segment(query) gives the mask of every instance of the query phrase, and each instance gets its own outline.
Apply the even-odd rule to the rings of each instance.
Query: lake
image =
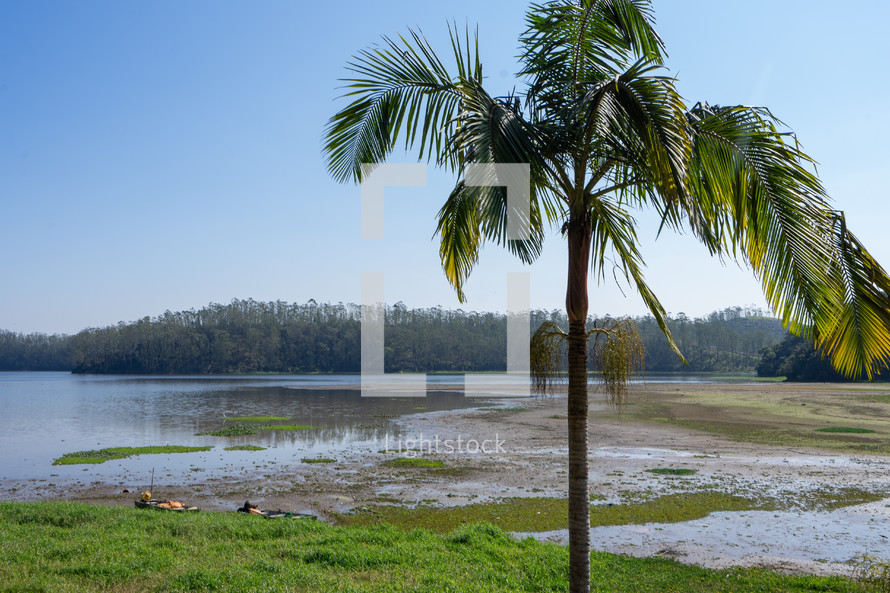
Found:
[[[306,457],[333,456],[346,449],[375,451],[384,448],[386,440],[401,437],[395,417],[478,406],[487,403],[477,398],[465,398],[460,391],[436,391],[436,385],[463,384],[462,375],[428,375],[426,398],[361,398],[359,375],[177,376],[137,376],[73,375],[61,372],[0,372],[0,481],[7,486],[25,482],[142,483],[154,467],[159,476],[198,472],[222,476],[265,464],[298,461]],[[113,447],[163,445],[213,446],[208,452],[137,456],[98,464],[53,466],[53,460],[67,453]],[[234,437],[199,436],[195,433],[217,430],[233,424],[225,419],[246,416],[277,416],[289,418],[284,424],[307,425],[313,429],[295,431],[259,430],[255,435]],[[716,382],[726,380],[703,376],[649,376],[646,382]],[[263,452],[224,451],[230,445],[249,445],[265,447]],[[24,498],[28,491],[16,490]]]
[[[398,438],[399,430],[391,418],[406,414],[455,409],[480,405],[480,400],[465,399],[460,392],[435,391],[432,386],[426,398],[363,398],[355,387],[360,384],[360,376],[219,376],[185,377],[72,375],[67,373],[0,372],[0,482],[53,478],[62,482],[74,478],[108,481],[137,479],[156,466],[164,474],[199,469],[209,471],[240,465],[284,461],[330,454],[349,447],[382,448],[387,435]],[[214,446],[211,451],[163,455],[143,455],[101,464],[53,466],[52,461],[66,453],[112,447],[160,445]],[[318,428],[296,431],[260,430],[255,435],[234,437],[195,436],[199,433],[233,425],[225,417],[278,416],[291,419],[277,424],[309,425]],[[266,451],[249,452],[223,451],[228,446],[244,444],[266,447]],[[431,384],[459,383],[460,377],[431,376]]]

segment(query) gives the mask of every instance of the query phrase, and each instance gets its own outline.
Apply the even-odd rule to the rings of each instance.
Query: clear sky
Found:
[[[453,1],[236,2],[212,0],[143,2],[6,0],[0,4],[0,329],[65,333],[243,297],[261,300],[360,302],[361,272],[385,272],[388,303],[402,301],[410,307],[461,307],[439,268],[434,216],[454,180],[430,169],[427,187],[387,191],[385,241],[360,240],[359,187],[336,184],[326,173],[321,154],[322,127],[338,107],[338,81],[351,54],[387,36],[418,26],[447,55],[447,21],[478,25],[489,86],[499,95],[515,86],[517,36],[523,30],[524,3]],[[847,11],[838,2],[791,0],[735,2],[655,0],[656,28],[667,43],[669,67],[688,103],[764,104],[794,129],[806,150],[819,161],[819,173],[837,207],[846,211],[848,224],[883,264],[890,265],[890,191],[884,179],[890,160],[890,131],[887,32],[890,3],[868,0]],[[651,215],[639,216],[650,282],[670,312],[697,316],[732,305],[765,304],[750,271],[715,261],[690,236],[663,236],[656,241]],[[468,283],[466,310],[504,310],[506,273],[525,268],[495,247],[489,247]],[[551,309],[564,306],[565,242],[552,235],[539,262],[531,267],[532,307]],[[591,285],[591,313],[641,314],[645,309],[633,292],[617,290],[611,278],[604,286]]]

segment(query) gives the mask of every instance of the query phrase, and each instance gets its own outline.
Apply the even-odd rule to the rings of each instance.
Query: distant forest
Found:
[[[360,306],[353,304],[262,302],[250,299],[210,305],[201,309],[176,312],[107,327],[86,329],[73,336],[16,333],[0,330],[0,370],[56,370],[98,374],[216,374],[239,373],[351,373],[360,371]],[[505,371],[506,365],[506,315],[495,313],[482,313],[438,308],[410,309],[399,303],[387,307],[385,326],[385,367],[387,372]],[[647,350],[646,372],[752,372],[760,360],[761,350],[779,343],[786,334],[778,321],[760,310],[736,307],[713,313],[705,318],[690,319],[681,313],[668,322],[680,347],[690,364],[686,366],[671,352],[654,319],[650,317],[635,318]],[[549,319],[567,328],[564,311],[531,311],[531,331]]]
[[[789,333],[782,341],[763,350],[761,359],[756,367],[757,375],[761,377],[786,377],[787,381],[802,382],[843,382],[849,380],[838,373],[834,370],[827,359],[823,358],[812,342],[800,338]],[[877,380],[886,380],[883,376]]]

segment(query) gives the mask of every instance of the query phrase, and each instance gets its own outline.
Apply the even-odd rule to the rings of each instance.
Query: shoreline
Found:
[[[565,396],[549,397],[479,399],[484,408],[413,413],[392,420],[407,439],[481,441],[501,438],[502,445],[494,451],[426,452],[422,458],[443,463],[442,471],[389,466],[395,455],[366,447],[347,450],[333,463],[283,463],[246,466],[224,476],[201,472],[183,476],[156,476],[155,497],[178,499],[208,511],[233,511],[247,499],[263,508],[309,511],[326,520],[354,508],[377,504],[447,507],[531,497],[566,497],[566,457]],[[890,457],[833,453],[805,447],[773,446],[734,441],[725,436],[674,426],[639,422],[607,405],[602,394],[591,392],[591,492],[597,496],[596,504],[620,504],[641,496],[655,496],[712,489],[733,494],[792,497],[802,492],[841,488],[854,484],[866,489],[885,491],[890,473]],[[756,566],[810,574],[850,574],[849,558],[862,551],[890,558],[890,547],[881,536],[890,536],[890,499],[870,504],[825,511],[751,511],[740,513],[715,513],[703,519],[684,523],[615,526],[592,529],[593,549],[642,556],[660,555],[707,567]],[[131,506],[141,486],[111,481],[77,486],[51,483],[50,479],[29,484],[0,484],[0,498],[7,500],[71,500],[96,504]],[[640,401],[680,388],[674,385],[633,386],[631,397]],[[670,478],[646,472],[654,467],[681,467],[695,470],[694,476]],[[562,531],[534,534],[537,538],[563,543]],[[864,525],[852,536],[842,525]],[[765,388],[761,386],[735,386],[743,392]],[[802,544],[788,547],[787,542],[796,539]]]

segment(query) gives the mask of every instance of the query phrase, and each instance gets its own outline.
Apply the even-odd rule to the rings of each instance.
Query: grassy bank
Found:
[[[389,505],[376,505],[361,507],[352,513],[337,515],[338,524],[352,526],[365,526],[384,523],[404,529],[419,527],[445,533],[469,523],[487,522],[507,531],[518,532],[538,532],[568,528],[568,509],[567,498],[534,498],[513,498],[498,502],[449,507],[420,506],[415,508]],[[747,499],[714,493],[701,493],[689,495],[673,495],[642,503],[622,505],[596,505],[591,507],[591,526],[631,524],[653,522],[672,522],[697,519],[716,511],[738,511],[759,508],[756,502]]]
[[[98,507],[67,503],[0,503],[0,591],[60,592],[109,591],[331,592],[544,592],[567,591],[567,549],[530,540],[516,541],[494,526],[483,524],[467,525],[442,535],[426,530],[402,531],[389,526],[344,529],[306,520],[269,520],[241,514],[177,514],[118,507]],[[752,592],[757,591],[860,591],[853,582],[839,578],[791,577],[760,570],[713,571],[683,565],[667,559],[636,559],[600,553],[592,554],[592,581],[596,591]]]
[[[509,498],[502,501],[445,507],[424,505],[374,504],[359,507],[350,513],[336,515],[337,524],[347,526],[367,526],[386,523],[402,529],[423,528],[444,534],[465,524],[485,522],[511,532],[539,532],[568,528],[568,502],[563,498],[528,497],[524,498]],[[591,506],[590,517],[591,526],[621,525],[683,522],[702,518],[714,512],[760,510],[788,510],[787,501],[763,496],[757,497],[731,495],[715,491],[701,491],[666,495],[624,504],[595,504]],[[796,510],[819,510],[832,509],[881,500],[885,494],[852,488],[795,494]]]
[[[136,455],[202,452],[213,448],[209,446],[194,447],[165,445],[163,446],[125,447],[109,448],[98,450],[83,451],[68,453],[53,461],[53,465],[92,464],[100,464],[110,460],[121,459]]]
[[[890,386],[865,384],[793,384],[754,385],[650,386],[634,391],[629,398],[629,403],[614,416],[629,420],[672,425],[724,435],[738,441],[784,447],[809,447],[847,454],[865,454],[890,455]]]

